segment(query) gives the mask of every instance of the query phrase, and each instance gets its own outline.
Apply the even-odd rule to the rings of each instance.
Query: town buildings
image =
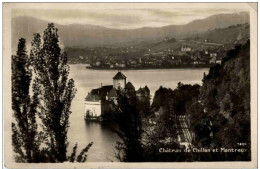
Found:
[[[144,53],[141,53],[128,57],[125,52],[118,56],[111,56],[101,57],[94,59],[87,68],[102,69],[134,69],[157,68],[171,68],[194,67],[209,67],[215,64],[221,64],[222,58],[226,56],[226,51],[224,47],[220,46],[208,47],[210,46],[197,46],[183,45],[174,49],[170,47],[166,49],[156,50],[155,51],[149,50]]]

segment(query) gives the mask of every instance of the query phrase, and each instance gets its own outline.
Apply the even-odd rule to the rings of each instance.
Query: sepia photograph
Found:
[[[126,168],[206,168],[257,168],[257,24],[257,3],[53,3],[3,3],[3,31],[4,127],[4,163],[6,168],[96,168],[101,167]]]

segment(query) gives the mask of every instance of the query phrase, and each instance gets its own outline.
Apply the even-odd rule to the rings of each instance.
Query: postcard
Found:
[[[3,3],[3,18],[4,126],[4,163],[6,168],[239,168],[257,168],[257,3],[252,3]]]

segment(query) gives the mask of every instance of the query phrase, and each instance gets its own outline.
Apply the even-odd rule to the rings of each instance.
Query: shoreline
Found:
[[[86,67],[86,69],[93,70],[147,70],[162,69],[200,69],[209,68],[214,65],[209,65],[211,66],[204,66],[188,67],[157,67],[141,68],[106,68],[90,67]],[[77,65],[75,64],[70,64],[73,65]]]

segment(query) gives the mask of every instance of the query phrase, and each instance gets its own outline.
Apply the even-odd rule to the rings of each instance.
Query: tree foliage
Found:
[[[233,49],[227,52],[227,56],[223,58],[222,63],[211,67],[208,74],[203,77],[203,84],[200,90],[200,96],[199,96],[201,103],[196,102],[188,108],[189,113],[191,116],[191,127],[195,133],[196,137],[194,144],[200,146],[211,148],[219,148],[223,147],[228,148],[241,148],[237,143],[243,143],[248,151],[243,154],[223,154],[223,159],[242,160],[240,159],[246,160],[250,159],[250,147],[251,143],[250,138],[250,42],[248,41],[244,46],[238,45]]]
[[[90,143],[80,152],[78,156],[77,155],[77,142],[73,148],[73,151],[69,157],[68,155],[68,161],[72,162],[76,162],[74,161],[78,162],[83,163],[81,162],[86,162],[87,158],[87,154],[86,154],[90,148],[93,144],[93,142]]]
[[[42,121],[44,130],[48,135],[48,139],[46,142],[50,149],[50,160],[53,162],[57,161],[62,162],[67,160],[66,155],[68,143],[67,140],[67,133],[69,125],[69,116],[71,113],[70,109],[71,105],[71,102],[74,97],[76,91],[73,79],[68,79],[69,69],[67,62],[67,57],[65,53],[61,54],[61,50],[58,43],[59,42],[57,33],[58,29],[53,26],[55,25],[51,23],[44,32],[43,39],[43,43],[41,46],[41,39],[39,34],[35,34],[32,44],[31,57],[34,68],[35,78],[35,82],[39,87],[39,97],[41,100],[41,105],[39,113],[39,116]]]
[[[136,98],[130,98],[131,100],[128,99],[125,95],[121,95],[118,99],[118,110],[116,114],[116,121],[119,127],[119,129],[115,131],[121,139],[123,141],[118,141],[117,144],[116,148],[118,152],[116,156],[120,161],[129,162],[139,162],[143,160],[143,151],[141,141],[141,136],[143,132],[142,125],[142,123],[140,115],[136,107]]]
[[[179,81],[177,88],[173,90],[171,89],[165,88],[161,86],[155,93],[155,95],[153,101],[152,107],[156,108],[157,111],[160,107],[162,107],[166,110],[168,110],[164,112],[170,112],[177,115],[181,115],[185,114],[186,110],[186,104],[191,103],[193,99],[194,100],[197,100],[199,94],[199,90],[200,86],[196,84],[194,85],[183,84],[180,82]]]
[[[28,60],[29,60],[26,49],[26,40],[23,38],[19,39],[17,54],[12,56],[12,103],[13,115],[15,120],[12,124],[12,143],[14,151],[16,154],[16,160],[20,162],[38,162],[42,159],[40,150],[39,148],[41,140],[42,142],[41,133],[37,133],[36,113],[39,102],[38,98],[37,85],[33,84],[32,88],[37,92],[34,92],[32,98],[30,95],[30,86],[32,75]]]
[[[67,63],[67,57],[66,53],[61,53],[58,37],[58,29],[54,27],[54,23],[50,23],[44,33],[42,41],[40,34],[35,33],[31,45],[30,59],[28,56],[26,50],[25,38],[20,39],[18,45],[17,55],[12,56],[12,106],[16,122],[12,124],[12,132],[13,130],[12,141],[14,150],[17,155],[16,161],[21,162],[63,162],[69,159],[66,156],[68,146],[67,135],[69,124],[69,117],[71,113],[70,109],[72,100],[74,98],[76,91],[74,84],[74,80],[68,78],[69,72],[69,67]],[[81,152],[76,158],[76,153],[77,145],[75,145],[70,161],[85,162],[87,158],[87,152],[93,143],[91,141]],[[36,117],[41,121],[41,130],[37,131],[38,126],[36,122]],[[33,83],[30,88],[31,78],[33,77]],[[31,98],[29,92],[33,91],[33,95]],[[33,76],[32,75],[32,70],[33,68]]]

